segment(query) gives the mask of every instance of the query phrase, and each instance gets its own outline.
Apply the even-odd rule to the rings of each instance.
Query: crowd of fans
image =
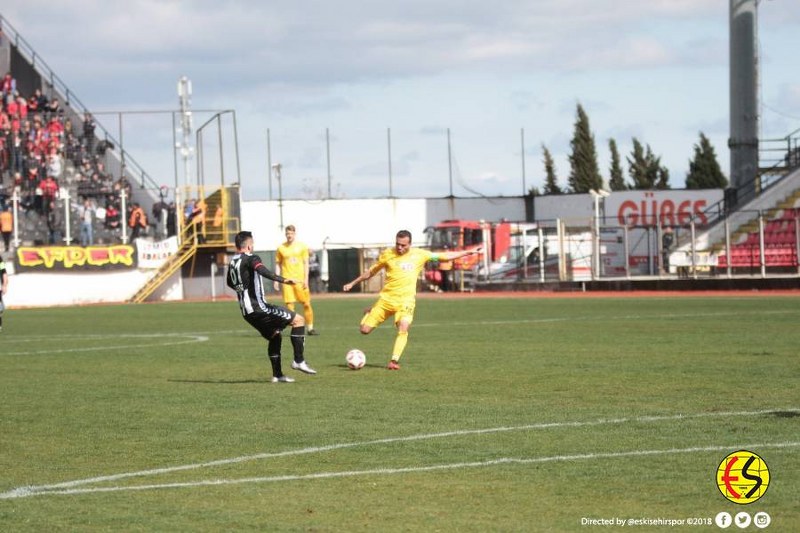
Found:
[[[29,95],[21,94],[11,73],[6,73],[0,84],[2,95],[0,102],[0,212],[9,208],[12,196],[16,195],[19,199],[20,214],[35,214],[47,220],[51,240],[55,239],[52,225],[59,225],[58,215],[51,215],[52,210],[62,208],[59,191],[63,188],[70,190],[71,210],[78,216],[88,216],[83,212],[89,205],[95,225],[102,225],[112,233],[120,227],[121,194],[124,189],[130,199],[131,185],[123,178],[115,179],[105,170],[103,160],[105,151],[112,147],[108,141],[97,141],[95,134],[96,125],[91,114],[86,113],[78,126],[67,116],[58,98],[47,98],[39,88]],[[56,236],[63,233],[63,228],[55,228]]]

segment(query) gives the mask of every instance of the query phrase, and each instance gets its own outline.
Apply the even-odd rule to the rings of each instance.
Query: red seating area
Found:
[[[797,242],[797,219],[800,214],[800,209],[786,209],[780,217],[767,222],[764,227],[764,263],[766,267],[798,267]],[[759,233],[755,231],[748,234],[746,239],[742,242],[731,246],[730,255],[730,267],[735,268],[760,268],[761,264],[759,245]],[[721,253],[718,259],[718,268],[728,268],[728,256]]]

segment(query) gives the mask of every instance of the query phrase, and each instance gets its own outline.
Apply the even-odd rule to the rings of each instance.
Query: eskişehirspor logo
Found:
[[[763,496],[769,486],[770,476],[766,462],[758,455],[749,451],[741,450],[730,454],[722,460],[718,467],[716,475],[717,486],[725,498],[737,504],[748,504],[754,502]]]

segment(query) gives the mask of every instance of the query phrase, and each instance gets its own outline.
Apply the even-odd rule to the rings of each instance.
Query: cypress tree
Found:
[[[555,164],[550,152],[544,144],[542,145],[543,153],[543,159],[546,176],[544,190],[544,195],[550,195],[563,194],[563,191],[557,182]]]
[[[609,140],[609,148],[611,155],[611,160],[609,186],[611,191],[623,191],[628,189],[628,185],[626,183],[616,142],[613,138]]]
[[[649,145],[645,148],[637,138],[633,138],[633,149],[630,157],[627,158],[629,166],[629,174],[633,183],[632,189],[640,190],[663,189],[669,189],[669,172],[667,168],[661,165],[660,158],[654,155]]]
[[[698,143],[694,145],[694,157],[689,163],[689,170],[687,174],[685,184],[687,189],[726,188],[729,182],[722,172],[716,156],[715,151],[708,138],[700,131],[700,138]]]
[[[577,104],[577,116],[574,128],[574,134],[571,143],[572,152],[569,157],[571,169],[569,179],[569,184],[573,192],[584,193],[592,189],[600,189],[603,185],[603,181],[599,171],[594,137],[591,131],[588,117],[580,104]]]

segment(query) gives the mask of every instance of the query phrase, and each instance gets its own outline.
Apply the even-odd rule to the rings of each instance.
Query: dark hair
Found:
[[[410,231],[406,230],[401,230],[397,232],[396,237],[397,238],[403,238],[408,237],[410,243],[412,239],[412,235]]]
[[[240,231],[235,237],[235,245],[237,249],[242,249],[245,243],[248,239],[252,239],[252,232],[248,231]]]
[[[285,227],[285,231],[290,231],[295,232],[296,230],[295,226],[290,224],[291,225],[289,225]]]

